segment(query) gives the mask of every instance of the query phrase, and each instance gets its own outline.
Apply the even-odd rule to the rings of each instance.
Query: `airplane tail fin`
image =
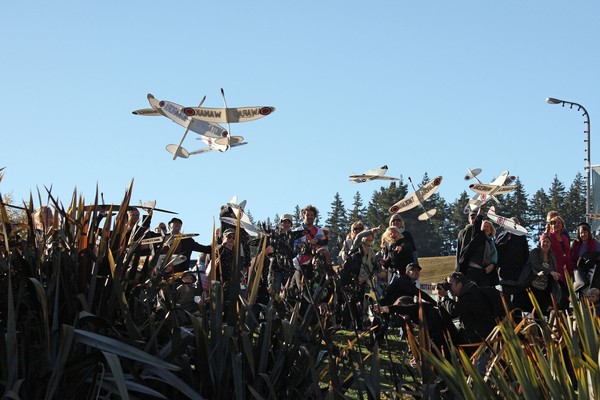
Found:
[[[175,144],[170,144],[165,147],[167,151],[175,156],[175,158],[179,157],[184,158],[189,158],[190,154],[186,149]]]

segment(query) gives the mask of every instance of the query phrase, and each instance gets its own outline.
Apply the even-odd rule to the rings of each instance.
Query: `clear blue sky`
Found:
[[[91,202],[97,183],[106,201],[119,203],[131,179],[135,177],[133,201],[156,199],[158,207],[179,211],[186,232],[201,232],[200,241],[207,243],[220,206],[236,194],[247,202],[254,219],[265,219],[311,203],[320,208],[323,222],[337,191],[348,208],[357,189],[366,203],[382,183],[350,184],[347,175],[388,164],[389,174],[420,181],[424,173],[445,177],[439,192],[450,203],[469,187],[463,179],[466,167],[482,167],[482,180],[490,181],[505,169],[520,177],[528,193],[549,185],[555,174],[568,186],[585,165],[584,121],[578,112],[544,103],[547,96],[583,103],[594,121],[600,121],[599,37],[600,2],[594,1],[392,1],[221,2],[193,1],[167,2],[10,1],[3,5],[0,20],[2,62],[0,66],[0,130],[2,137],[0,165],[7,167],[0,191],[25,200],[36,187],[53,186],[53,193],[67,204],[75,187]],[[225,89],[229,106],[273,105],[278,111],[262,120],[232,126],[232,133],[244,136],[250,144],[224,153],[210,153],[174,162],[164,146],[179,141],[184,130],[165,118],[132,116],[133,109],[148,107],[146,93],[184,105],[194,105],[207,94],[206,107],[221,107],[220,87]],[[592,164],[600,163],[597,134],[600,129],[592,129]],[[203,146],[190,133],[184,145],[190,151]],[[170,217],[157,214],[154,223]]]

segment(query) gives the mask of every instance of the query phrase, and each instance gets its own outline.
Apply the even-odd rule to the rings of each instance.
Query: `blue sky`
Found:
[[[0,166],[7,167],[0,189],[20,200],[51,184],[55,195],[67,204],[75,187],[91,202],[97,183],[107,202],[119,203],[129,182],[134,178],[133,201],[156,199],[158,207],[179,211],[186,232],[201,233],[200,242],[208,242],[219,207],[236,193],[256,219],[266,219],[312,202],[321,210],[323,222],[337,191],[349,208],[356,190],[366,203],[382,183],[350,184],[346,176],[388,164],[390,176],[403,176],[419,183],[424,173],[445,178],[438,193],[451,203],[469,186],[463,179],[467,167],[482,167],[481,180],[490,181],[505,169],[520,177],[528,194],[548,187],[555,174],[568,186],[578,172],[584,173],[585,127],[580,112],[546,104],[545,97],[555,97],[584,104],[593,120],[600,118],[600,55],[598,22],[600,2],[590,1],[441,1],[419,2],[400,1],[258,2],[234,1],[127,2],[39,1],[7,2],[0,13],[2,62],[0,66],[0,131],[2,135]],[[148,107],[146,93],[184,105],[195,105],[207,94],[206,107],[222,107],[220,88],[224,88],[229,106],[272,105],[278,110],[265,119],[232,126],[232,134],[243,135],[250,144],[224,153],[210,153],[174,162],[164,146],[179,142],[184,130],[165,118],[132,116],[133,109]],[[183,145],[190,151],[203,146],[191,133]],[[592,164],[598,164],[600,159],[592,129]],[[158,214],[155,223],[170,217]]]

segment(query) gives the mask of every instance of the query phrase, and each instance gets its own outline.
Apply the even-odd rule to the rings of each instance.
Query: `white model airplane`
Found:
[[[389,212],[393,214],[407,211],[417,206],[420,206],[426,211],[417,217],[422,221],[427,220],[433,216],[436,213],[437,209],[425,210],[423,202],[434,194],[437,190],[442,181],[442,176],[439,176],[426,183],[413,193],[407,196],[390,207]]]
[[[491,199],[493,199],[496,203],[500,203],[496,196],[507,193],[516,189],[518,185],[510,185],[517,178],[514,176],[509,176],[509,172],[507,171],[502,172],[501,175],[489,184],[483,184],[477,177],[481,172],[481,168],[471,169],[467,168],[468,172],[464,179],[466,180],[475,179],[478,183],[469,185],[469,188],[476,193],[469,201],[464,210],[466,214],[473,210],[476,210]]]
[[[236,226],[239,218],[240,223],[240,227],[246,231],[250,236],[258,236],[262,233],[257,227],[253,225],[248,215],[244,212],[244,208],[246,204],[246,199],[238,203],[237,195],[234,195],[231,200],[227,203],[231,208],[236,218],[230,217],[220,217],[220,220],[231,225]]]
[[[528,233],[527,229],[513,221],[512,219],[500,216],[495,213],[495,207],[493,206],[489,208],[487,213],[487,217],[494,223],[500,226],[504,227],[504,229],[515,235],[520,236],[524,236]]]
[[[388,170],[388,165],[384,165],[380,168],[367,170],[365,173],[357,175],[355,174],[349,176],[349,180],[353,183],[361,183],[369,181],[378,180],[399,180],[399,178],[385,176]]]
[[[203,98],[198,107],[184,107],[178,104],[163,100],[159,101],[152,94],[148,94],[147,98],[152,108],[136,110],[132,114],[147,116],[165,116],[186,129],[179,145],[170,144],[165,147],[173,156],[174,161],[177,157],[186,158],[192,155],[213,151],[225,152],[231,148],[247,144],[242,136],[230,136],[229,131],[217,123],[233,123],[251,121],[268,115],[275,111],[275,107],[253,107],[231,108],[201,108],[205,98]],[[190,152],[183,148],[182,144],[189,131],[197,133],[199,138],[209,147]]]

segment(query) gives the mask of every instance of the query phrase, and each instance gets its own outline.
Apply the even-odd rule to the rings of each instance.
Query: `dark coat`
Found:
[[[529,255],[529,248],[526,236],[518,236],[506,231],[504,231],[497,235],[496,246],[498,253],[498,264],[500,271],[500,278],[504,280],[518,280],[522,270],[528,259]]]
[[[386,289],[378,303],[382,306],[390,306],[398,299],[403,296],[417,296],[420,292],[422,300],[434,304],[437,302],[426,293],[417,288],[414,282],[406,275],[400,275],[394,279]]]
[[[489,299],[474,282],[467,282],[463,287],[456,303],[448,303],[448,311],[452,317],[460,319],[463,326],[463,335],[461,339],[466,343],[475,343],[480,342],[486,338],[496,325],[496,313]]]

